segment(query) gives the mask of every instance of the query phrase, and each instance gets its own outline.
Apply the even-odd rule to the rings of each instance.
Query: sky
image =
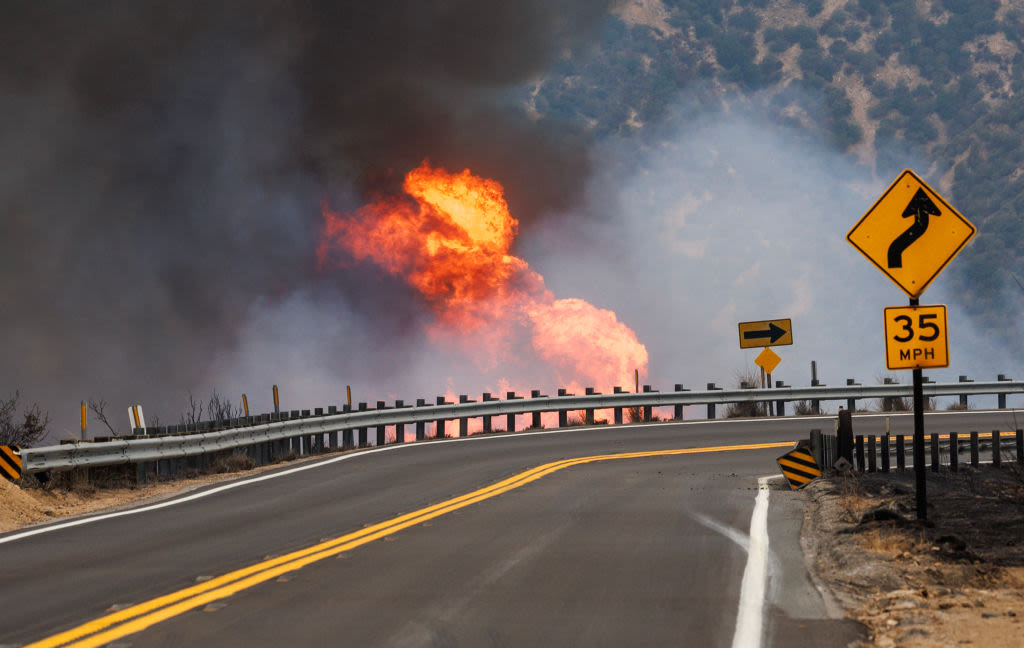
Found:
[[[16,391],[51,414],[51,439],[77,437],[80,400],[104,399],[112,421],[124,431],[128,406],[142,403],[150,422],[178,423],[191,394],[202,400],[215,390],[236,402],[246,392],[253,411],[269,411],[275,383],[287,410],[342,404],[347,384],[357,400],[413,399],[446,393],[500,392],[505,380],[553,392],[551,373],[529,366],[483,371],[466,349],[430,338],[431,311],[407,284],[368,263],[319,268],[315,256],[324,201],[348,213],[378,195],[397,191],[403,175],[425,159],[454,171],[465,168],[501,183],[520,230],[512,252],[529,262],[557,298],[580,298],[617,313],[649,350],[649,382],[657,388],[733,384],[757,353],[738,349],[737,322],[792,317],[795,345],[777,349],[784,360],[775,376],[793,385],[808,384],[813,359],[823,383],[871,382],[885,374],[880,309],[905,303],[903,294],[844,241],[845,234],[893,178],[773,123],[759,110],[757,97],[734,97],[717,110],[696,109],[684,92],[664,122],[601,140],[582,127],[539,116],[508,98],[537,82],[562,55],[584,55],[609,17],[608,3],[574,0],[329,3],[258,0],[240,16],[226,3],[111,2],[89,10],[36,2],[10,2],[0,37],[8,46],[0,67],[0,199],[4,353],[0,355],[0,396]],[[922,301],[950,304],[951,367],[934,376],[988,378],[1020,369],[961,313],[939,277]],[[91,435],[105,432],[90,420]]]

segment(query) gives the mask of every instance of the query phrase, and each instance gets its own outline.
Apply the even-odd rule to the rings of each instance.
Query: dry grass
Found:
[[[209,472],[218,474],[220,473],[237,472],[245,470],[249,470],[255,467],[255,462],[247,455],[240,453],[234,453],[223,457],[219,457],[210,465]]]
[[[763,401],[757,402],[749,402],[727,403],[725,411],[725,418],[747,418],[768,416],[768,403]],[[759,370],[747,369],[746,371],[738,372],[735,378],[737,389],[746,389],[756,387],[761,384],[761,376]]]
[[[567,426],[582,426],[587,425],[586,412],[585,410],[580,410],[569,413],[567,417]]]
[[[891,559],[901,557],[908,552],[914,554],[923,553],[929,546],[923,532],[909,532],[904,529],[897,529],[893,526],[889,525],[863,531],[855,535],[854,539],[857,545],[875,554]]]
[[[803,416],[816,414],[811,401],[805,400],[801,400],[799,401],[793,401],[793,410],[795,415]]]

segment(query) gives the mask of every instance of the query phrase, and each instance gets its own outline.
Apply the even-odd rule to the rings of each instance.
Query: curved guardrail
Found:
[[[218,431],[150,437],[134,436],[99,442],[84,441],[53,446],[22,449],[23,472],[29,473],[185,458],[320,434],[321,448],[324,434],[335,435],[340,431],[399,425],[422,424],[487,417],[553,412],[618,409],[617,420],[621,420],[621,409],[639,407],[687,406],[755,402],[830,401],[912,396],[912,385],[868,385],[786,387],[767,389],[717,389],[705,391],[684,391],[545,396],[435,405],[411,406],[340,413],[283,420],[268,420],[272,415],[249,418],[244,426]],[[926,397],[941,396],[1000,395],[1002,404],[1005,395],[1024,393],[1024,381],[1000,380],[988,382],[925,383],[923,389]]]

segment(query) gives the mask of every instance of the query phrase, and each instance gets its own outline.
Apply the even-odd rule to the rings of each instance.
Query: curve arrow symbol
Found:
[[[888,248],[888,268],[902,268],[902,254],[911,244],[923,236],[929,225],[929,216],[938,216],[942,213],[923,189],[919,188],[901,215],[905,218],[913,217],[914,221],[909,228],[894,240]]]

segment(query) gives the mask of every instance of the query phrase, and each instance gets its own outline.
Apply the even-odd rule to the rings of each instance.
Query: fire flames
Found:
[[[634,333],[611,310],[600,309],[579,298],[557,299],[545,286],[544,279],[522,259],[509,253],[519,225],[509,211],[501,183],[473,175],[469,169],[454,174],[425,162],[405,176],[402,195],[381,197],[350,214],[334,213],[326,203],[322,210],[324,223],[317,253],[321,269],[336,261],[339,250],[359,262],[370,261],[396,277],[400,277],[421,294],[436,315],[429,332],[433,338],[465,343],[465,348],[487,351],[477,361],[491,369],[522,353],[521,345],[529,344],[537,355],[555,369],[559,385],[582,391],[582,385],[610,391],[613,385],[631,385],[635,368],[645,375],[649,355]]]

